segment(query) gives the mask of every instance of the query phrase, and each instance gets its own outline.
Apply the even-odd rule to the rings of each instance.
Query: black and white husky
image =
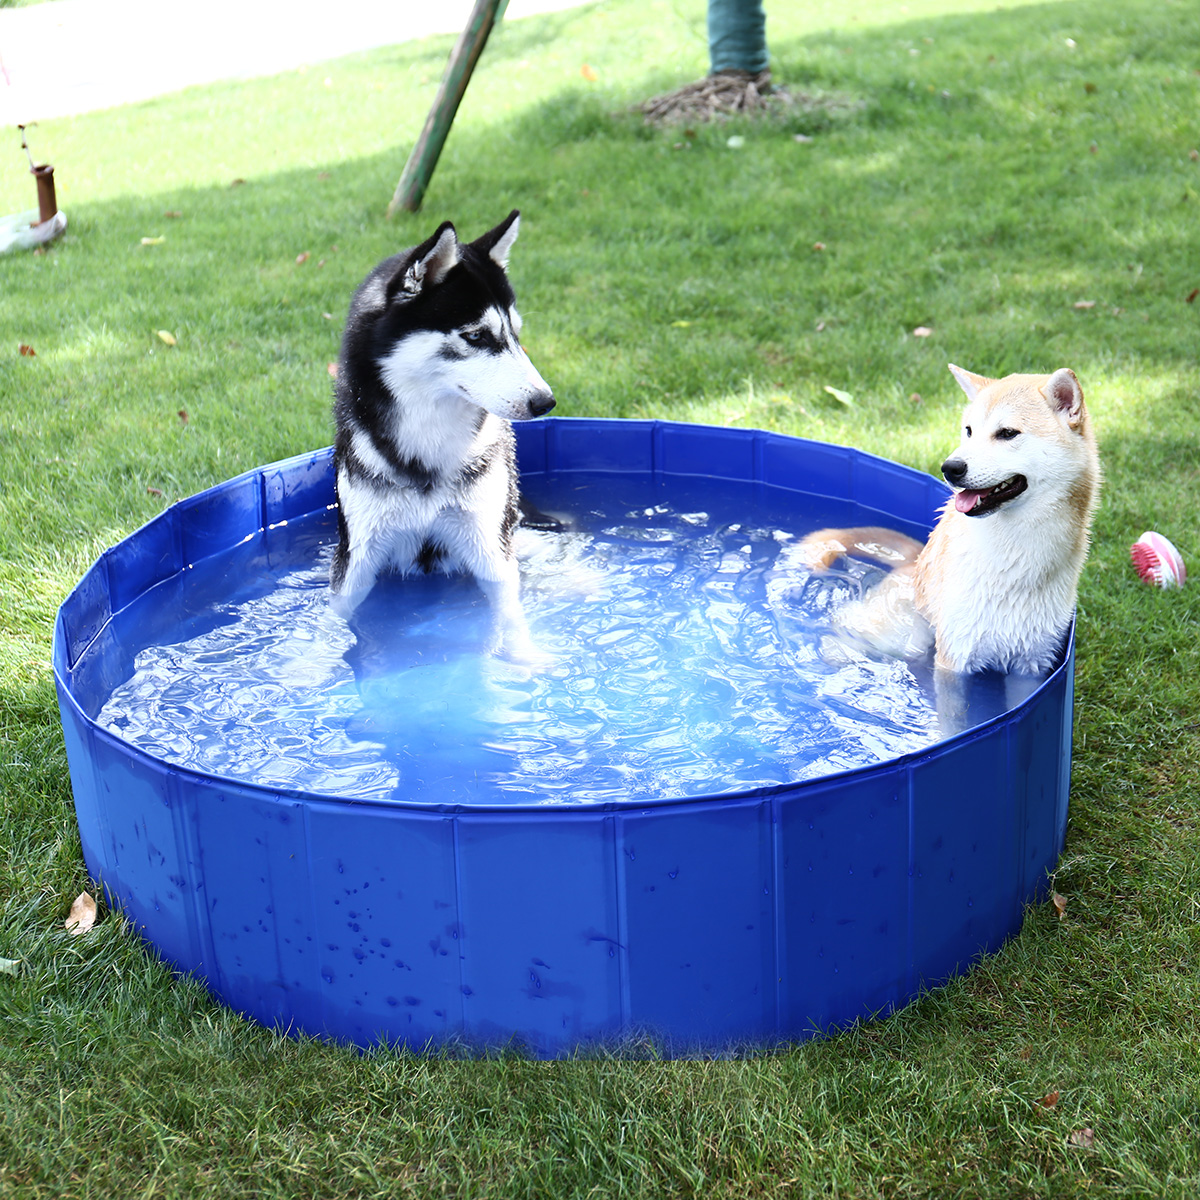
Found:
[[[495,614],[495,649],[519,658],[531,650],[521,605],[513,536],[519,517],[512,421],[542,416],[554,406],[554,396],[519,344],[521,323],[505,268],[520,225],[517,211],[472,243],[459,242],[453,224],[445,221],[427,241],[383,261],[367,275],[351,301],[339,359],[334,411],[336,427],[335,458],[339,537],[329,580],[336,609],[348,617],[384,571],[466,571],[476,577]]]

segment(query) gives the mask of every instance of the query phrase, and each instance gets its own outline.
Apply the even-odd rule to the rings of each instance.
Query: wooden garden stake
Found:
[[[387,211],[389,218],[400,208],[414,213],[419,209],[460,103],[475,67],[495,23],[503,13],[508,0],[476,0],[473,11],[451,54],[435,100],[416,144],[410,155]]]

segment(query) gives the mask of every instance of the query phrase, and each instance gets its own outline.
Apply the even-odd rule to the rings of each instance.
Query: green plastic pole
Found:
[[[502,15],[508,0],[476,0],[471,16],[453,48],[435,100],[416,144],[412,150],[387,211],[389,218],[399,209],[414,212],[418,211],[471,76],[494,25]]]

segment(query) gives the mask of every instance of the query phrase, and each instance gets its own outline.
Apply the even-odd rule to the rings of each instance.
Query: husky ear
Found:
[[[967,396],[972,402],[977,396],[992,380],[965,370],[953,364],[948,364],[948,368],[955,378]]]
[[[1061,368],[1051,375],[1044,386],[1040,390],[1052,408],[1056,411],[1065,415],[1072,430],[1078,428],[1083,419],[1084,401],[1082,390],[1075,373],[1070,368]]]
[[[460,250],[455,230],[451,222],[447,221],[442,224],[431,238],[418,247],[412,259],[402,274],[394,277],[388,290],[389,300],[400,294],[409,297],[415,296],[428,287],[437,286],[460,260]]]
[[[506,269],[511,249],[519,231],[519,210],[513,210],[500,224],[480,237],[473,245],[485,253],[502,269]]]

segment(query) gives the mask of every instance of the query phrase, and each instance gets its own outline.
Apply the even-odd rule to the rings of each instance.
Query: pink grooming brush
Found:
[[[1145,582],[1165,588],[1182,586],[1186,580],[1186,569],[1180,554],[1169,540],[1156,532],[1148,531],[1134,543],[1130,551],[1131,559],[1139,577]]]

